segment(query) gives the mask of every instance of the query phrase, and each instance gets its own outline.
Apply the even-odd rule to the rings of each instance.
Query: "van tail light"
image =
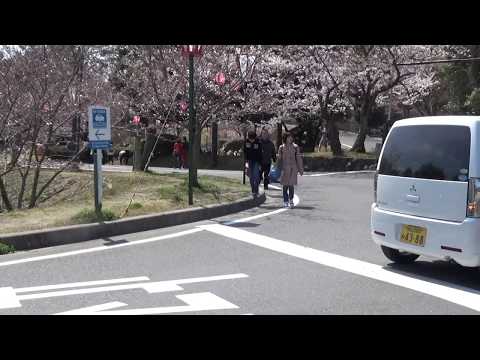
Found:
[[[469,178],[468,190],[467,213],[467,217],[473,217],[477,218],[480,217],[480,178]]]
[[[376,204],[377,200],[377,191],[378,175],[378,169],[375,173],[374,180],[374,201]]]

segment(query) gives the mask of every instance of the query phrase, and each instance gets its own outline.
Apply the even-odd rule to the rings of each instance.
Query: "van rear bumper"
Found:
[[[461,265],[469,267],[475,267],[480,266],[480,219],[471,218],[467,218],[462,222],[452,222],[425,218],[388,211],[379,209],[375,202],[371,208],[371,234],[373,241],[377,244],[421,255],[442,259],[452,259]],[[403,224],[425,227],[427,230],[427,235],[424,248],[399,241],[401,229]],[[461,252],[443,249],[442,246],[447,248],[460,249]],[[386,235],[384,236],[375,233],[375,231]]]

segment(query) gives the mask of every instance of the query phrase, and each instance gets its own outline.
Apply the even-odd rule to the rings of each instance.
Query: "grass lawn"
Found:
[[[364,159],[377,159],[377,155],[373,153],[359,153],[347,151],[344,151],[342,156],[337,156],[337,158],[343,158]],[[317,152],[305,153],[304,155],[305,157],[314,158],[326,158],[330,159],[335,157],[331,151],[319,151],[321,152]]]
[[[188,176],[184,174],[124,173],[104,172],[103,199],[104,220],[111,220],[123,217],[143,215],[180,209],[188,207],[188,197],[187,188]],[[36,208],[0,213],[0,234],[42,229],[97,221],[93,211],[94,207],[93,173],[89,172],[63,172],[55,183],[55,188],[66,187],[61,193],[43,202]],[[200,188],[194,188],[194,206],[225,203],[250,195],[249,186],[242,184],[240,180],[209,176],[199,176]],[[51,172],[43,170],[42,181],[51,176]],[[125,212],[134,193],[134,197],[127,214]],[[9,185],[16,179],[9,178]]]

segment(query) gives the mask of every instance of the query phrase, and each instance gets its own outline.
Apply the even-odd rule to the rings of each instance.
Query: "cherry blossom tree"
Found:
[[[258,71],[257,84],[257,89],[263,92],[268,101],[263,100],[263,104],[278,116],[297,117],[301,118],[308,114],[317,119],[314,129],[314,136],[317,140],[320,128],[324,123],[327,127],[328,135],[334,154],[341,154],[341,149],[336,122],[340,114],[344,113],[350,105],[341,91],[341,86],[343,82],[341,56],[338,47],[332,46],[274,46],[268,48]]]
[[[405,80],[416,74],[417,69],[407,66],[399,66],[399,64],[413,62],[428,59],[433,59],[443,54],[441,47],[409,45],[391,45],[387,46],[373,45],[357,45],[353,46],[343,46],[344,57],[343,62],[345,71],[344,75],[344,92],[350,100],[356,119],[360,126],[359,134],[353,146],[351,151],[365,152],[364,144],[368,128],[368,121],[380,97],[403,82],[407,86],[418,85],[413,81],[408,82]],[[423,76],[424,83],[419,85],[428,88],[428,76]]]
[[[9,50],[8,55],[1,60],[0,91],[5,100],[0,107],[0,130],[8,160],[0,172],[0,192],[7,210],[11,210],[13,206],[9,198],[5,175],[13,172],[19,176],[20,184],[17,191],[10,185],[10,191],[16,200],[16,207],[20,209],[24,207],[24,200],[28,195],[28,207],[34,207],[39,203],[65,189],[55,187],[55,179],[78,157],[80,150],[72,142],[74,154],[65,159],[62,166],[46,178],[44,182],[40,183],[40,175],[47,155],[57,136],[62,135],[69,137],[74,126],[77,136],[79,131],[79,115],[86,117],[87,106],[98,101],[109,101],[105,96],[109,93],[106,84],[107,79],[102,71],[103,65],[98,60],[97,47],[69,45],[37,45],[33,46],[19,46]],[[31,176],[32,182],[26,182]],[[27,195],[27,186],[31,184]]]

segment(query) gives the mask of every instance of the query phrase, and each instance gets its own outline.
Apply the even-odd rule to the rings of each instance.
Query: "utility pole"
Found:
[[[195,124],[194,93],[194,59],[193,54],[191,51],[188,55],[189,63],[189,145],[188,149],[189,165],[188,188],[188,197],[189,205],[193,205],[193,176],[194,154],[194,146],[196,128]]]

